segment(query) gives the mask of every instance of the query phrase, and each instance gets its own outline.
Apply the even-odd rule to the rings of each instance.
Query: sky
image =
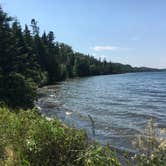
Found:
[[[37,19],[41,34],[45,30],[46,32],[53,31],[55,34],[57,41],[66,43],[71,46],[76,51],[83,53],[92,55],[97,58],[106,58],[107,61],[118,62],[126,64],[130,64],[133,66],[143,66],[159,68],[166,68],[166,0],[49,0],[45,1],[39,0],[29,0],[25,1],[21,0],[0,0],[0,3],[5,12],[12,16],[15,16],[23,26],[27,23],[29,25],[32,18]]]

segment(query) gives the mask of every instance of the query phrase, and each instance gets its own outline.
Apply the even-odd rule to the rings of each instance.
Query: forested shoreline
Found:
[[[37,96],[36,93],[36,89],[41,86],[48,84],[54,84],[55,82],[64,80],[68,78],[108,74],[114,74],[130,72],[152,71],[156,69],[144,68],[134,68],[129,65],[125,65],[118,63],[107,62],[106,60],[101,61],[94,58],[93,56],[87,55],[73,51],[71,47],[63,43],[55,41],[55,34],[51,31],[47,33],[45,32],[40,36],[39,28],[35,19],[32,18],[30,28],[26,24],[23,29],[20,24],[16,18],[11,17],[0,8],[0,95],[0,101],[12,107],[27,108],[33,107],[33,103]]]
[[[59,166],[64,165],[94,166],[98,165],[105,166],[120,166],[121,164],[117,157],[116,152],[110,149],[110,146],[103,147],[94,141],[90,142],[85,131],[68,127],[55,118],[48,119],[39,113],[34,107],[34,101],[37,100],[37,89],[42,86],[55,83],[69,78],[109,74],[115,74],[131,72],[158,71],[157,69],[145,68],[138,68],[118,63],[107,62],[106,60],[96,60],[93,56],[87,55],[73,51],[71,47],[63,43],[57,42],[52,31],[40,35],[39,28],[35,19],[30,20],[32,25],[22,28],[20,24],[16,18],[11,17],[0,8],[0,118],[0,165],[11,165],[26,166],[55,165]],[[165,166],[165,140],[160,140],[150,133],[149,137],[140,137],[138,142],[140,155],[136,155],[134,159],[127,158],[124,154],[126,165],[134,163],[134,165],[155,165]],[[150,124],[150,132],[154,130]]]

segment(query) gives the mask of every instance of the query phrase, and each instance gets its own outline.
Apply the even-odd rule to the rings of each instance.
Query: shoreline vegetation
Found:
[[[57,166],[86,165],[99,165],[103,166],[108,165],[114,165],[119,166],[120,164],[113,151],[111,151],[109,147],[103,147],[96,143],[89,143],[85,130],[79,130],[74,128],[70,128],[65,125],[56,119],[50,119],[48,120],[44,117],[40,115],[38,111],[34,110],[11,110],[5,107],[0,108],[0,117],[1,115],[0,124],[0,165],[11,165],[26,166],[32,165],[37,166],[41,165],[44,166],[51,165],[49,166],[59,165]]]
[[[126,152],[118,151],[114,148],[111,148],[111,145],[102,146],[95,141],[90,141],[85,131],[74,128],[69,127],[63,124],[62,122],[55,118],[51,118],[47,119],[46,117],[39,113],[37,109],[20,110],[8,108],[7,106],[0,106],[0,165],[8,166],[12,166],[16,165],[21,166],[48,166],[46,165],[55,166],[53,165],[62,166],[72,166],[70,165],[78,166],[76,165],[83,166],[165,166],[166,158],[166,141],[164,135],[166,130],[158,130],[153,124],[152,120],[149,121],[143,135],[139,135],[133,142],[139,153],[134,155],[130,153]]]
[[[108,147],[104,147],[94,142],[89,142],[85,131],[72,128],[63,125],[59,120],[55,119],[48,120],[39,113],[34,107],[34,101],[37,100],[37,88],[70,78],[98,75],[111,74],[117,74],[130,72],[161,71],[157,69],[133,67],[129,65],[125,65],[118,63],[107,62],[106,60],[98,60],[91,56],[76,52],[73,51],[71,47],[63,43],[55,42],[54,32],[50,31],[49,33],[44,32],[41,36],[40,34],[36,19],[31,19],[31,31],[26,24],[23,30],[17,19],[11,17],[0,8],[0,165],[8,166],[12,166],[16,165],[20,166],[25,165],[44,166],[48,165],[67,166],[75,165],[86,166],[110,166],[112,165],[117,166],[121,165],[117,157],[115,152]],[[138,165],[157,165],[164,166],[166,160],[165,158],[166,146],[164,141],[156,141],[158,137],[150,137],[144,139],[140,136],[138,143],[140,140],[139,149],[143,148],[140,154],[135,156],[134,161],[138,161]],[[149,146],[144,150],[144,144]],[[131,160],[125,165],[130,165]]]

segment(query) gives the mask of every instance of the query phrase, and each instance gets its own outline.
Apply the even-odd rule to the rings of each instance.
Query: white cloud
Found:
[[[120,47],[114,46],[95,46],[91,48],[95,51],[114,51],[120,49]]]

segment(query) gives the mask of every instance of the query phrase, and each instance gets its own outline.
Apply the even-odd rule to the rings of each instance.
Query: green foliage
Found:
[[[99,145],[90,145],[85,132],[81,130],[75,130],[77,129],[67,127],[56,119],[47,120],[47,119],[34,110],[26,110],[28,111],[20,110],[16,110],[14,111],[4,107],[0,109],[0,165],[5,165],[30,166],[28,165],[37,166],[48,166],[66,166],[77,165],[81,166],[110,165],[118,166],[120,165],[116,157],[109,147],[102,147]]]
[[[139,153],[140,154],[135,155],[133,158],[138,166],[165,166],[166,160],[166,140],[164,136],[164,135],[166,132],[164,129],[157,129],[154,125],[153,121],[151,120],[149,120],[147,125],[145,129],[143,134],[138,136],[137,139],[133,142],[136,148],[138,149]]]
[[[18,73],[11,73],[7,76],[4,76],[3,79],[0,80],[0,94],[1,92],[0,100],[5,102],[8,105],[15,108],[18,107],[24,108],[28,108],[33,107],[33,103],[36,98],[37,94],[36,93],[36,84],[31,79],[27,79],[22,75]]]
[[[109,146],[107,147],[103,147],[100,145],[91,145],[93,146],[89,146],[85,152],[83,152],[78,160],[79,161],[81,160],[83,163],[83,165],[88,166],[98,166],[96,165],[103,166],[121,166],[121,165],[118,160],[115,152],[111,151]]]
[[[78,53],[76,55],[75,66],[74,66],[76,71],[76,75],[81,77],[82,76],[86,76],[90,75],[90,72],[89,59],[85,57]]]

